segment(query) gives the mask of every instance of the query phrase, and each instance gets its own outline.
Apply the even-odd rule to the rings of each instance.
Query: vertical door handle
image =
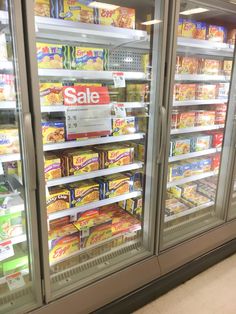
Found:
[[[166,135],[167,131],[166,126],[167,128],[166,112],[166,108],[162,106],[163,107],[160,107],[161,122],[160,126],[161,130],[160,131],[161,133],[160,148],[159,154],[157,158],[157,164],[161,162],[162,154],[163,156],[164,149],[166,146]]]

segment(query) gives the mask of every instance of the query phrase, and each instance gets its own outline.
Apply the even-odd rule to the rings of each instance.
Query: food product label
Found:
[[[10,257],[14,256],[14,251],[13,246],[11,240],[6,241],[2,242],[0,244],[0,261],[4,260]]]
[[[116,27],[134,29],[135,27],[135,10],[131,8],[121,7],[116,8],[118,9],[112,10],[102,9],[98,9],[98,23],[102,25],[107,25]]]
[[[76,47],[75,52],[75,61],[74,59],[75,64],[75,68],[78,70],[86,70],[103,71],[106,66],[107,52],[106,54],[107,51],[100,48],[94,48]]]
[[[18,272],[13,274],[12,274],[8,276],[6,276],[6,279],[9,289],[12,290],[23,287],[25,284],[25,282],[23,277],[21,273],[22,272]]]
[[[114,104],[114,110],[116,118],[122,118],[126,117],[126,111],[124,105],[125,104]]]
[[[113,76],[114,86],[116,88],[124,88],[126,85],[125,76],[124,78],[124,73],[122,72],[113,72]]]

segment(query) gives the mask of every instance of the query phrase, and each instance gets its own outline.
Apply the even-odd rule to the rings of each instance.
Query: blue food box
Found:
[[[212,25],[211,24],[207,26],[207,38],[209,41],[220,42],[222,43],[226,41],[227,32],[226,28],[222,26]]]
[[[204,158],[199,161],[200,163],[200,167],[202,171],[203,172],[212,170],[211,169],[212,163],[212,159],[210,158]]]
[[[183,165],[179,164],[173,164],[169,166],[169,182],[170,182],[180,179],[184,177],[184,169]]]

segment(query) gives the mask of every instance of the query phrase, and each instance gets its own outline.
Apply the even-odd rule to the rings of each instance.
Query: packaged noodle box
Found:
[[[15,252],[15,256],[13,257],[2,262],[2,276],[6,276],[12,274],[12,273],[16,273],[29,268],[28,262],[29,262],[28,256],[27,255],[18,257],[14,257],[16,256],[20,256]],[[20,251],[19,253],[21,253]]]
[[[37,51],[37,56],[38,66],[39,68],[50,69],[50,68],[54,69],[58,69],[63,68],[62,55],[62,45],[57,44],[41,43],[36,43]]]
[[[39,87],[40,89],[40,102],[41,106],[61,105],[63,105],[62,88],[62,83],[45,82],[41,82]]]
[[[206,38],[207,24],[204,22],[196,22],[196,28],[194,38],[196,39],[205,40]]]
[[[194,38],[196,33],[196,21],[187,19],[183,19],[182,28],[182,36],[185,37]]]
[[[130,192],[130,186],[133,182],[130,182],[130,177],[122,174],[115,174],[109,176],[97,179],[99,183],[100,192],[101,198],[105,199],[106,198],[110,198],[125,194]]]
[[[14,237],[16,237],[24,233],[24,227],[23,220],[21,214],[21,212],[16,212],[18,213],[5,214],[7,215],[0,216],[0,241]]]
[[[208,134],[212,136],[212,147],[214,148],[218,148],[222,147],[224,136],[223,132],[221,131],[209,131]]]
[[[83,173],[95,171],[99,169],[99,157],[98,153],[92,150],[80,150],[76,150],[68,151],[64,153],[61,155],[63,176],[76,175],[82,174]]]
[[[99,184],[96,182],[92,180],[86,180],[88,181],[73,183],[69,184],[68,187],[71,193],[71,199],[72,207],[76,207],[81,206],[85,204],[97,201],[100,199],[99,190]]]
[[[118,27],[122,28],[135,29],[135,9],[132,8],[120,7],[114,10],[98,9],[98,24],[111,26]]]
[[[5,129],[0,129],[0,155],[9,154],[19,153],[20,149],[19,144],[19,136],[18,129],[13,128],[9,128],[7,125]]]
[[[64,123],[62,122],[56,122],[50,121],[52,122],[42,122],[42,132],[43,144],[53,143],[58,142],[64,142],[65,140],[65,132]]]
[[[65,20],[69,20],[77,22],[88,23],[94,23],[94,8],[88,6],[88,4],[92,1],[84,0],[64,0],[63,3],[63,12],[59,13],[60,18],[61,18]]]
[[[103,71],[104,67],[104,58],[105,56],[104,49],[100,48],[94,48],[76,47],[75,56],[75,68],[78,70],[90,70]]]
[[[50,0],[35,0],[34,2],[35,4],[34,9],[34,13],[36,16],[49,17],[50,17]]]
[[[46,195],[46,205],[47,213],[50,213],[66,209],[70,208],[71,203],[70,196],[70,191],[64,187],[63,186],[61,187],[54,187],[48,188],[48,192]]]
[[[130,117],[126,118],[114,118],[112,121],[112,132],[113,136],[117,136],[122,135],[132,134],[136,132],[136,128],[137,128],[136,124],[137,122],[135,117]]]
[[[61,161],[59,157],[55,155],[51,154],[46,154],[44,158],[44,165],[45,181],[54,179],[59,178],[62,176],[61,167]]]
[[[222,26],[212,25],[208,25],[207,30],[207,36],[206,36],[209,41],[220,42],[222,43],[225,42],[227,33],[226,28]]]
[[[119,145],[113,146],[109,145],[105,145],[103,146],[99,146],[95,147],[95,150],[99,153],[99,157],[100,167],[102,169],[115,167],[120,166],[127,165],[133,162],[134,154],[134,148],[123,145]]]

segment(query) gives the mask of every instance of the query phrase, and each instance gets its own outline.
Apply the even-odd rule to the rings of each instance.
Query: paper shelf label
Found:
[[[10,257],[14,256],[14,251],[13,246],[11,240],[7,240],[9,241],[1,242],[0,245],[0,261],[2,261]]]
[[[117,88],[122,88],[126,87],[125,77],[124,76],[124,72],[113,72],[112,77],[113,75],[114,87]]]

